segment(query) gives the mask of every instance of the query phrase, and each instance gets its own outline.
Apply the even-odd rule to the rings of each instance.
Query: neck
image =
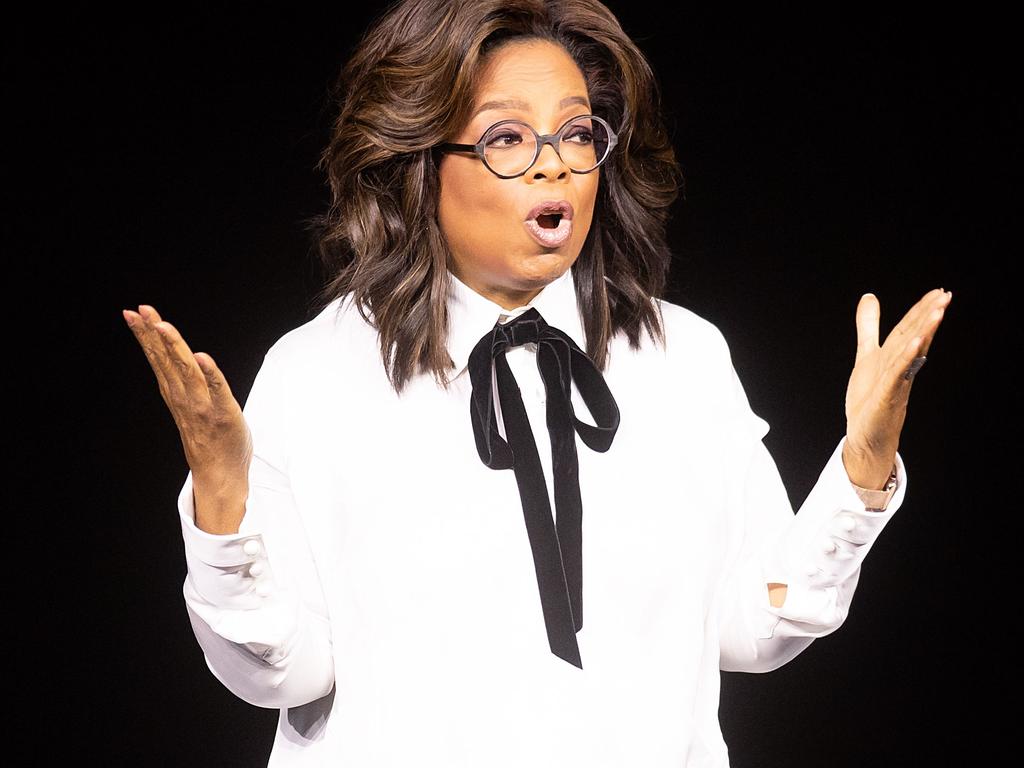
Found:
[[[505,286],[485,285],[466,278],[453,268],[452,273],[468,287],[506,310],[512,310],[524,306],[531,301],[543,290],[544,286],[526,289],[516,289]]]

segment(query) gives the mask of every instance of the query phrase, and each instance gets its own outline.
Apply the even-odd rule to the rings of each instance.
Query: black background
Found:
[[[1009,74],[1008,21],[983,15],[923,17],[857,10],[757,15],[660,10],[650,2],[608,3],[647,55],[662,87],[663,105],[687,183],[668,234],[675,257],[668,297],[721,327],[754,408],[773,427],[766,438],[796,508],[844,430],[843,397],[855,349],[854,311],[860,294],[872,290],[882,303],[882,336],[921,295],[937,285],[953,291],[953,300],[914,388],[900,449],[910,476],[906,501],[870,552],[847,623],[775,673],[723,675],[721,722],[734,767],[954,764],[953,755],[978,741],[984,688],[1000,659],[991,637],[1016,614],[998,565],[1013,554],[996,523],[1007,516],[988,458],[1009,442],[998,433],[1011,417],[992,388],[1007,354],[1018,347],[1009,315],[1013,170],[1019,160],[1020,96]],[[114,764],[216,766],[265,764],[278,715],[234,699],[210,674],[190,630],[181,595],[185,566],[174,502],[187,471],[177,434],[143,355],[121,317],[121,308],[151,303],[182,331],[194,350],[212,353],[242,401],[270,343],[308,318],[319,279],[303,222],[327,204],[325,181],[313,168],[332,117],[325,90],[382,3],[326,12],[193,10],[141,20],[98,12],[15,23],[3,63],[16,143],[8,143],[8,163],[29,174],[4,196],[26,268],[61,300],[37,304],[48,338],[41,370],[55,372],[68,414],[44,437],[76,457],[71,471],[46,474],[45,498],[71,492],[72,505],[47,513],[62,564],[43,653],[66,669],[46,696],[84,731],[84,750]]]

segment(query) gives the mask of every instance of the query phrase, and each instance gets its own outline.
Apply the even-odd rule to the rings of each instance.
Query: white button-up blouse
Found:
[[[583,518],[583,627],[577,634],[582,670],[553,655],[549,647],[515,473],[485,467],[476,450],[470,415],[469,352],[494,325],[531,307],[586,349],[571,269],[518,310],[506,311],[450,275],[448,349],[458,372],[447,391],[424,372],[399,397],[385,377],[376,332],[347,300],[335,300],[310,321],[282,336],[268,351],[244,406],[255,446],[244,519],[237,534],[211,535],[195,527],[191,472],[177,498],[188,569],[182,592],[194,632],[214,675],[234,694],[257,706],[281,709],[270,766],[586,767],[705,768],[729,766],[718,718],[720,669],[759,672],[775,669],[845,621],[865,555],[906,494],[906,469],[897,455],[897,490],[884,512],[867,509],[851,484],[841,459],[842,438],[795,516],[774,461],[762,441],[769,425],[751,410],[720,330],[691,311],[660,299],[667,343],[633,350],[621,333],[613,339],[605,379],[619,407],[621,423],[609,451],[597,454],[577,439]],[[551,455],[535,344],[526,344],[506,353],[533,428],[552,500]],[[769,604],[769,582],[789,585],[782,608]],[[594,424],[575,387],[572,398],[577,417]]]

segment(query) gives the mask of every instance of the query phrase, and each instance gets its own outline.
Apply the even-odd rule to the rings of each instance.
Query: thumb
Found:
[[[878,348],[880,306],[877,297],[872,293],[865,293],[861,297],[856,310],[857,347],[856,358],[859,361],[863,355],[872,352]]]

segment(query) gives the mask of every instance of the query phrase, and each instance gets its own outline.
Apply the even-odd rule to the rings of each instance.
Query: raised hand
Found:
[[[935,288],[924,295],[904,316],[879,347],[880,306],[877,298],[871,293],[862,295],[856,310],[857,345],[855,365],[849,380],[845,404],[847,424],[847,439],[843,451],[843,460],[851,480],[861,487],[882,489],[894,462],[915,372],[923,361],[914,359],[926,356],[953,294]]]
[[[248,471],[252,455],[251,435],[242,413],[223,374],[208,354],[192,352],[178,331],[160,316],[152,306],[140,304],[138,312],[123,309],[123,316],[144,351],[156,377],[160,392],[178,428],[188,464],[192,472],[197,526],[207,532],[220,534],[237,532],[244,513],[244,504],[248,494]]]

